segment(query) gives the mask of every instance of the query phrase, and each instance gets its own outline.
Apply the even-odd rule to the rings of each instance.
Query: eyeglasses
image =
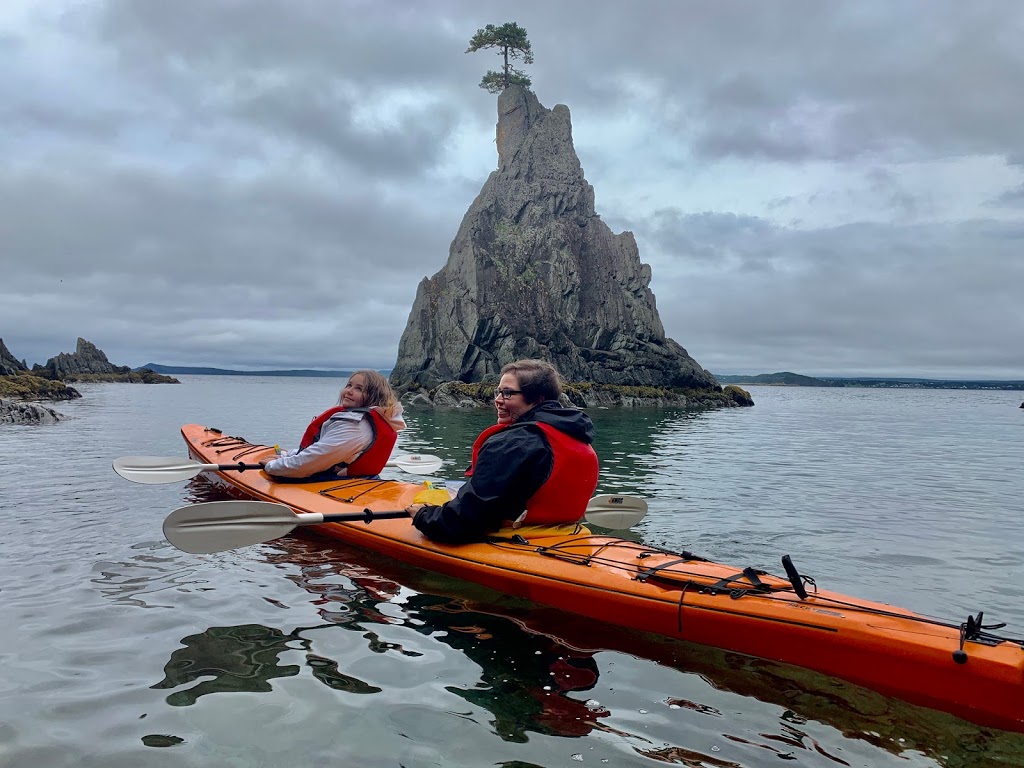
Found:
[[[499,388],[494,391],[494,399],[501,399],[506,400],[518,394],[522,394],[522,390],[518,390],[509,388]]]

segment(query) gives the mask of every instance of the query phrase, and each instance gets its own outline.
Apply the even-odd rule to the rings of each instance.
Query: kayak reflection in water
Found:
[[[584,696],[569,695],[593,690],[599,681],[599,668],[593,652],[571,648],[551,637],[531,632],[506,617],[487,612],[461,599],[417,593],[406,600],[405,609],[417,622],[408,624],[419,632],[462,653],[478,665],[480,676],[477,686],[445,685],[446,691],[494,714],[493,732],[504,741],[522,743],[528,741],[528,732],[565,737],[581,737],[600,727],[600,719],[609,717],[609,710]]]
[[[580,409],[562,407],[558,372],[549,362],[526,359],[505,365],[494,398],[498,422],[481,433],[473,444],[471,465],[466,474],[470,479],[460,488],[455,498],[441,505],[413,504],[405,509],[414,517],[414,525],[428,538],[445,543],[464,543],[481,540],[504,526],[575,524],[582,519],[598,482],[598,459],[593,448],[594,432],[592,420]]]
[[[386,377],[374,370],[361,370],[352,374],[340,393],[337,405],[314,418],[304,433],[297,451],[290,453],[286,451],[278,458],[263,463],[264,470],[276,480],[334,480],[340,477],[375,476],[384,468],[397,439],[397,433],[406,426],[403,416],[403,407],[396,397]]]

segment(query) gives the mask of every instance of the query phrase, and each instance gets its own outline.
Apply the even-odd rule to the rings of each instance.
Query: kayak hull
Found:
[[[803,667],[841,678],[893,697],[951,713],[981,725],[1024,732],[1024,649],[1020,642],[985,635],[961,642],[961,627],[887,605],[818,589],[801,600],[788,579],[702,560],[687,553],[668,552],[612,536],[589,535],[528,537],[522,542],[505,539],[455,546],[431,542],[403,518],[309,526],[314,532],[421,567],[604,622]],[[297,512],[334,513],[399,510],[407,506],[424,486],[392,480],[343,479],[319,483],[276,483],[261,471],[214,473],[231,491],[253,499],[283,503]],[[181,428],[191,458],[203,463],[257,462],[272,455],[273,450],[193,424]]]

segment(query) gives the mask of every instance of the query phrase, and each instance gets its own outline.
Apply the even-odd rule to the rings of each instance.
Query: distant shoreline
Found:
[[[1003,391],[1024,390],[1024,380],[951,380],[899,377],[827,377],[817,378],[786,372],[769,374],[747,375],[714,375],[721,384],[765,385],[772,386],[843,387],[878,388],[982,390],[998,390]]]
[[[300,369],[249,371],[206,367],[172,366],[149,363],[132,370],[138,371],[148,369],[156,373],[178,375],[209,375],[232,376],[271,376],[294,377],[326,377],[337,378],[348,377],[357,369],[335,370]]]
[[[1024,380],[952,380],[900,377],[813,377],[787,372],[751,375],[714,375],[720,384],[783,386],[884,388],[1024,391]],[[284,369],[249,371],[211,367],[181,366],[172,366],[151,363],[132,369],[136,372],[146,368],[158,373],[170,375],[268,376],[281,377],[315,377],[346,378],[354,372],[356,368],[340,370],[296,369]],[[376,369],[388,376],[391,369]]]

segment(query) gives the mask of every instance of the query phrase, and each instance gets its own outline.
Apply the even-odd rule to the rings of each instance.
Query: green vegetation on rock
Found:
[[[149,369],[144,368],[137,371],[132,371],[112,373],[83,373],[73,374],[66,377],[67,381],[86,383],[102,382],[117,383],[181,383],[178,379],[171,376],[157,373]]]
[[[718,391],[711,390],[604,384],[589,382],[562,382],[563,401],[580,408],[607,407],[675,407],[699,410],[726,407],[749,407],[755,405],[750,393],[737,386],[730,386]],[[405,398],[413,405],[419,404],[443,407],[492,407],[495,383],[493,381],[472,383],[450,381],[430,389],[419,386],[410,387]]]
[[[10,376],[0,376],[0,398],[8,398],[22,400],[68,400],[82,397],[79,392],[62,381],[54,381],[26,373]]]
[[[512,21],[497,27],[491,24],[477,30],[469,42],[466,54],[489,48],[497,48],[503,57],[504,63],[501,72],[490,70],[483,77],[479,86],[491,93],[497,94],[512,85],[530,86],[532,82],[525,73],[513,67],[511,62],[521,57],[525,64],[533,64],[532,48],[525,29]]]

